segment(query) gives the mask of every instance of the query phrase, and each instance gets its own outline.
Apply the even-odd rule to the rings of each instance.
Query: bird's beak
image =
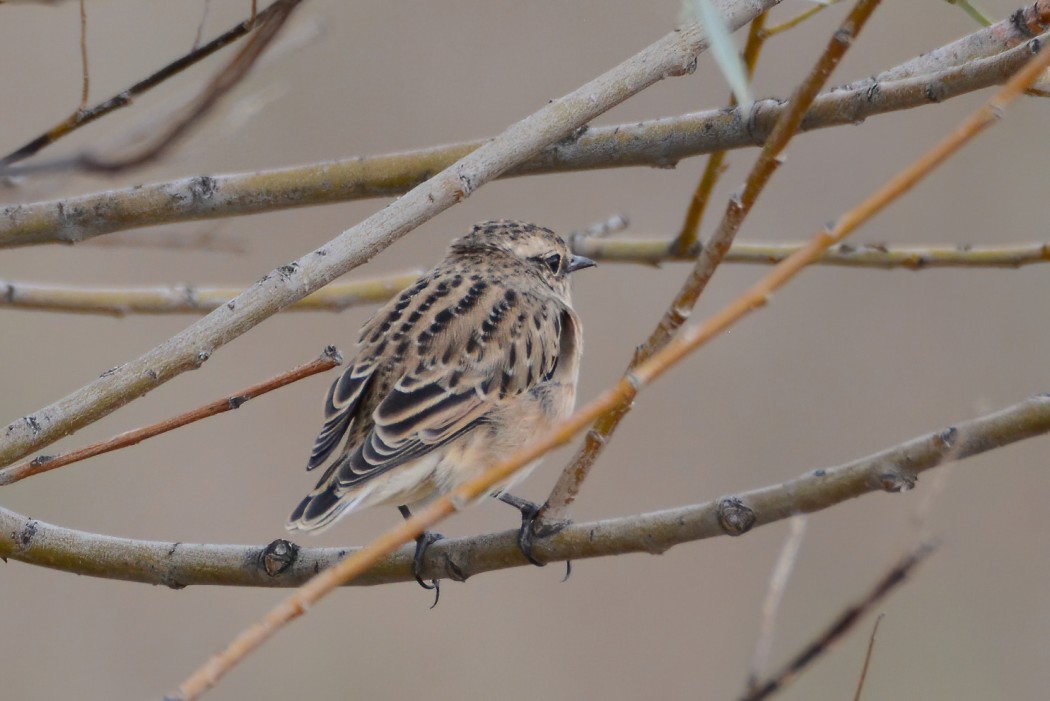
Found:
[[[584,268],[594,267],[598,264],[589,258],[582,256],[574,255],[571,260],[568,266],[568,272],[571,273]]]

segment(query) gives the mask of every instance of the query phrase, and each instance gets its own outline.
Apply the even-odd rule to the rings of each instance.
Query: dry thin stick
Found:
[[[403,194],[485,143],[480,141],[404,153],[351,159],[244,174],[202,176],[30,204],[0,206],[0,247],[32,245],[42,243],[73,243],[112,232],[164,224],[242,215]],[[601,168],[649,166],[670,167],[682,159],[723,149],[739,149],[763,144],[779,116],[788,108],[778,100],[768,99],[734,111],[713,110],[643,122],[592,128],[547,148],[501,176],[510,177]],[[1023,46],[935,74],[843,90],[825,91],[814,103],[802,124],[802,131],[859,123],[874,115],[933,104],[1004,82],[1028,60],[1031,51]]]
[[[171,125],[161,137],[138,153],[118,159],[105,160],[89,153],[74,158],[62,168],[74,168],[98,172],[113,173],[145,165],[161,157],[196,125],[200,123],[203,116],[212,110],[229,91],[246,77],[261,55],[272,42],[302,0],[275,0],[275,13],[263,22],[241,50],[210,82],[184,116]]]
[[[839,2],[839,0],[830,0],[829,2],[818,4],[811,8],[801,12],[794,17],[779,24],[775,25],[763,30],[763,38],[768,38],[789,30],[800,24],[828,7]]]
[[[807,520],[805,515],[799,514],[789,519],[789,533],[783,544],[769,581],[766,596],[763,602],[759,634],[751,661],[746,685],[749,692],[756,688],[765,674],[769,661],[780,607],[787,584],[793,571],[806,530]]]
[[[99,314],[120,317],[130,314],[203,314],[227,303],[242,292],[244,288],[196,286],[188,285],[112,288],[47,285],[0,279],[0,309],[5,308],[57,312]],[[416,270],[381,277],[328,285],[287,307],[281,311],[341,311],[352,306],[386,301],[415,281],[422,271]]]
[[[876,618],[871,633],[860,676],[854,698],[854,701],[860,701],[867,674],[875,645],[877,632],[884,614],[880,613]]]
[[[1050,64],[1050,51],[1041,50],[991,99],[951,134],[855,208],[844,215],[832,232],[818,232],[808,246],[788,259],[724,309],[702,324],[684,329],[670,343],[624,377],[616,385],[565,420],[560,427],[425,508],[342,561],[317,575],[242,633],[183,682],[170,698],[188,701],[199,697],[248,654],[342,583],[362,574],[384,556],[487,492],[533,460],[566,443],[599,416],[662,375],[691,352],[752,310],[765,306],[772,294],[828,248],[880,211],[984,129]]]
[[[0,173],[4,167],[32,156],[77,129],[133,102],[135,98],[247,34],[251,29],[250,20],[245,20],[199,49],[194,50],[144,79],[108,99],[89,108],[82,108],[23,146],[0,159]],[[275,2],[258,15],[260,20],[267,20],[281,7]]]
[[[731,198],[716,231],[703,246],[693,268],[654,330],[636,351],[628,366],[627,374],[667,346],[675,333],[688,318],[704,289],[729,249],[746,216],[782,161],[784,151],[798,130],[813,101],[878,4],[880,0],[859,0],[831,38],[813,67],[796,89],[762,149],[745,183],[742,193]],[[536,519],[539,534],[563,522],[585,479],[608,441],[631,408],[631,398],[625,397],[623,401],[598,419],[581,447],[560,475]],[[545,521],[550,524],[546,530],[543,526]]]
[[[664,78],[687,74],[694,69],[699,54],[708,42],[700,26],[691,25],[672,32],[613,69],[559,99],[554,100],[404,196],[305,256],[273,271],[248,290],[157,347],[52,404],[10,424],[0,432],[0,466],[12,462],[108,414],[185,371],[197,368],[217,349],[280,310],[368,260],[406,233],[473,193],[480,186],[570,134],[606,110]],[[739,27],[779,0],[738,0],[724,7],[723,15],[730,27]]]
[[[707,205],[716,184],[727,167],[724,163],[727,151],[719,150],[709,156],[703,172],[691,199],[682,227],[671,247],[676,255],[685,256],[697,243],[699,230]],[[753,20],[750,26],[748,37],[742,56],[749,82],[753,78],[758,58],[764,43],[763,29],[768,13],[764,13]],[[735,92],[730,95],[729,107],[736,107],[737,103]]]
[[[783,689],[811,664],[824,654],[850,631],[860,618],[911,575],[916,566],[935,550],[935,544],[925,543],[906,556],[891,569],[861,601],[849,607],[816,639],[802,650],[785,668],[761,685],[754,691],[741,697],[741,701],[760,701]]]
[[[917,271],[933,268],[1014,268],[1050,262],[1050,242],[1025,242],[983,246],[974,246],[967,244],[931,244],[927,245],[859,244],[843,243],[829,248],[815,264],[882,269],[902,268]],[[673,252],[673,241],[664,239],[604,238],[581,236],[572,240],[574,252],[602,262],[638,263],[656,265],[662,262],[696,260],[700,246],[695,246],[681,258]],[[799,250],[804,244],[797,242],[775,242],[735,241],[724,259],[723,263],[771,265],[779,263]]]
[[[87,41],[87,17],[85,4],[85,0],[80,0],[79,6],[81,26],[80,43],[82,66],[82,93],[80,105],[78,112],[82,112],[88,107],[90,81],[89,76]]]
[[[587,523],[577,523],[536,544],[534,552],[546,562],[639,553],[658,554],[683,543],[728,535],[736,536],[802,513],[813,513],[874,492],[907,492],[925,472],[946,464],[1050,432],[1050,394],[1043,394],[991,413],[922,435],[873,454],[833,467],[810,469],[787,481],[693,505]],[[357,548],[304,548],[280,539],[267,546],[220,545],[138,540],[89,533],[50,524],[0,508],[0,557],[75,574],[179,588],[197,585],[298,587]],[[469,578],[481,573],[529,565],[517,545],[518,529],[463,538],[441,540],[428,549],[422,573],[425,580],[455,575]],[[412,572],[414,548],[410,546],[386,555],[360,577],[347,583],[361,586],[415,581]],[[949,470],[934,471],[934,479]]]
[[[99,455],[135,445],[145,440],[212,416],[236,409],[251,399],[318,373],[326,371],[342,363],[342,356],[336,347],[328,346],[319,358],[262,382],[198,408],[156,423],[120,434],[110,439],[98,442],[64,454],[39,456],[30,461],[0,469],[0,486],[5,486],[29,477],[49,471]]]

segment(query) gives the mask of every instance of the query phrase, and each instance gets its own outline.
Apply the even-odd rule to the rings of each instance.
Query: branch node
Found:
[[[329,345],[324,348],[320,359],[333,362],[337,365],[342,365],[344,361],[341,351],[334,345]]]
[[[742,500],[736,497],[721,497],[717,503],[717,520],[725,533],[732,536],[742,535],[750,530],[756,523],[757,517],[753,510],[744,504]]]
[[[936,435],[935,441],[942,450],[949,450],[953,447],[958,436],[958,430],[954,427],[948,427]]]
[[[917,475],[913,475],[897,470],[885,471],[878,474],[879,486],[885,491],[892,493],[898,493],[908,491],[914,488],[918,480]]]
[[[294,564],[298,557],[300,548],[297,544],[284,539],[277,539],[269,543],[262,553],[261,560],[262,567],[268,576],[273,577],[281,574]]]

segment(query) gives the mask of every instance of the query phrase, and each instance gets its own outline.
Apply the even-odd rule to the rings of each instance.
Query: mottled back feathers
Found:
[[[573,270],[593,263],[574,256],[555,233],[531,224],[501,221],[483,223],[452,243],[447,255],[438,265],[376,312],[361,330],[355,360],[331,386],[325,404],[325,422],[308,462],[307,470],[328,465],[319,484],[292,515],[289,528],[314,529],[328,524],[345,509],[366,505],[363,486],[388,472],[425,456],[472,431],[517,401],[531,401],[527,394],[555,380],[561,370],[574,391],[581,343],[578,319],[571,308],[567,276]]]

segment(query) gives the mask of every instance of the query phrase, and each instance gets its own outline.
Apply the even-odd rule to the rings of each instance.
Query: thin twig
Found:
[[[406,233],[473,193],[479,187],[568,135],[606,110],[664,78],[687,74],[694,69],[698,54],[706,47],[706,38],[699,26],[691,25],[671,33],[618,66],[567,95],[549,103],[437,175],[316,250],[273,271],[243,293],[157,347],[52,404],[11,423],[0,432],[0,467],[14,461],[108,414],[185,371],[197,368],[217,349],[280,310],[368,260]],[[738,0],[725,8],[728,25],[738,27],[779,0]],[[207,190],[197,195],[207,200]]]
[[[195,49],[144,79],[106,100],[86,109],[79,110],[34,139],[0,159],[0,173],[9,165],[27,158],[76,130],[114,111],[129,105],[139,96],[242,37],[251,31],[250,22],[245,20],[202,47]],[[259,19],[266,20],[280,9],[279,3],[275,2],[259,14]]]
[[[38,203],[0,206],[0,247],[32,245],[42,243],[73,243],[108,233],[163,224],[243,215],[371,198],[401,195],[487,142],[479,141],[398,154],[351,159],[244,174],[201,176]],[[594,128],[553,145],[502,175],[508,177],[613,167],[670,167],[682,159],[722,149],[736,149],[761,145],[786,107],[780,100],[768,99],[733,111],[713,110],[654,120]],[[867,82],[853,90],[827,90],[814,102],[801,127],[803,131],[861,123],[869,116],[934,104],[1006,81],[1032,55],[1026,46],[937,73],[871,85]]]
[[[536,543],[535,552],[548,562],[642,553],[660,554],[679,544],[728,535],[734,536],[802,514],[813,513],[870,493],[904,493],[933,468],[1050,432],[1050,395],[1040,395],[992,413],[911,439],[883,451],[836,466],[809,470],[785,482],[735,494],[699,504],[569,526],[557,534]],[[138,540],[95,534],[53,525],[0,508],[0,558],[87,576],[175,587],[207,585],[268,587],[297,587],[359,548],[305,548],[280,540],[265,546],[223,545]],[[530,565],[517,547],[518,529],[439,541],[428,549],[422,574],[425,579],[454,576],[471,577],[488,572]],[[391,552],[348,585],[366,586],[415,581],[412,572],[414,548],[410,546]]]
[[[844,610],[827,629],[797,655],[785,668],[762,684],[752,692],[741,697],[741,701],[760,701],[783,689],[811,664],[822,656],[836,643],[840,641],[867,612],[907,579],[918,565],[935,550],[935,544],[925,543],[899,561],[874,587],[863,599]]]
[[[120,317],[130,314],[205,314],[227,303],[243,291],[243,287],[217,287],[184,285],[139,287],[77,287],[31,283],[0,279],[0,308],[71,313],[97,314]],[[416,280],[422,271],[416,270],[387,276],[329,285],[286,307],[281,311],[341,311],[352,306],[386,301]]]
[[[275,0],[275,13],[258,25],[258,29],[237,54],[209,83],[183,116],[176,120],[160,137],[137,153],[121,158],[106,160],[88,152],[73,158],[69,165],[70,169],[79,169],[91,172],[114,173],[148,164],[161,157],[193,128],[240,82],[245,78],[262,54],[277,35],[302,0]]]
[[[672,245],[672,249],[676,255],[685,256],[698,241],[699,229],[710,198],[715,186],[727,167],[724,163],[727,151],[719,150],[709,156],[699,182],[693,194],[682,226]],[[749,82],[753,77],[759,56],[764,43],[764,38],[762,32],[768,13],[764,13],[751,22],[743,55],[743,60]],[[731,93],[729,103],[730,108],[737,106],[736,94]]]
[[[81,29],[80,36],[81,61],[82,65],[82,92],[80,106],[78,112],[83,112],[88,107],[90,81],[88,63],[87,34],[87,16],[85,4],[85,0],[80,0],[79,5]]]
[[[815,4],[813,7],[801,12],[792,18],[776,25],[771,26],[763,30],[764,39],[787,31],[797,26],[828,7],[839,2],[839,0],[830,0],[830,2]]]
[[[715,232],[702,247],[695,264],[670,305],[644,343],[638,347],[628,366],[628,374],[666,347],[676,332],[688,318],[704,289],[731,246],[737,232],[759,196],[782,161],[785,149],[795,135],[813,101],[878,4],[880,0],[858,0],[851,12],[833,35],[813,67],[795,90],[786,110],[780,116],[751,170],[741,193],[732,197]],[[629,395],[620,403],[598,418],[583,445],[564,469],[540,511],[536,523],[540,533],[545,521],[555,524],[563,521],[595,462],[622,420],[630,410],[633,397]]]
[[[251,399],[318,373],[326,371],[341,364],[343,359],[337,348],[329,345],[318,359],[305,364],[193,410],[138,429],[131,430],[113,437],[67,453],[56,455],[42,455],[26,462],[0,469],[0,486],[5,486],[29,477],[46,472],[99,455],[135,445],[145,440],[215,415],[236,409]]]
[[[884,615],[880,613],[877,617],[873,625],[861,672],[858,680],[858,684],[853,701],[860,701],[867,675],[875,644],[877,632]]]
[[[799,514],[789,519],[789,533],[783,544],[772,573],[763,603],[758,637],[747,677],[746,687],[749,692],[754,690],[765,675],[773,645],[774,636],[781,603],[796,562],[801,545],[805,535],[807,521],[805,515]]]
[[[829,248],[815,264],[883,269],[903,268],[918,271],[934,268],[1017,268],[1034,264],[1050,263],[1050,242],[1028,242],[983,246],[964,244],[895,245],[887,244],[839,244]],[[637,263],[655,265],[665,262],[695,260],[698,254],[699,245],[680,258],[672,250],[673,243],[665,239],[593,238],[583,236],[573,240],[574,252],[602,262]],[[771,265],[779,263],[802,248],[803,244],[798,242],[771,242],[735,241],[724,259],[724,263]]]
[[[706,323],[683,329],[670,343],[587,405],[566,419],[562,425],[434,502],[329,569],[324,570],[267,613],[259,622],[247,629],[188,677],[170,698],[186,701],[200,696],[256,648],[338,586],[364,573],[383,557],[414,538],[455,511],[479,498],[529,463],[553,449],[567,443],[594,420],[657,379],[695,349],[753,310],[765,305],[771,295],[816,258],[902,194],[990,124],[1050,63],[1050,51],[1040,50],[994,97],[935,147],[844,216],[831,232],[819,232],[806,248],[785,261]]]

